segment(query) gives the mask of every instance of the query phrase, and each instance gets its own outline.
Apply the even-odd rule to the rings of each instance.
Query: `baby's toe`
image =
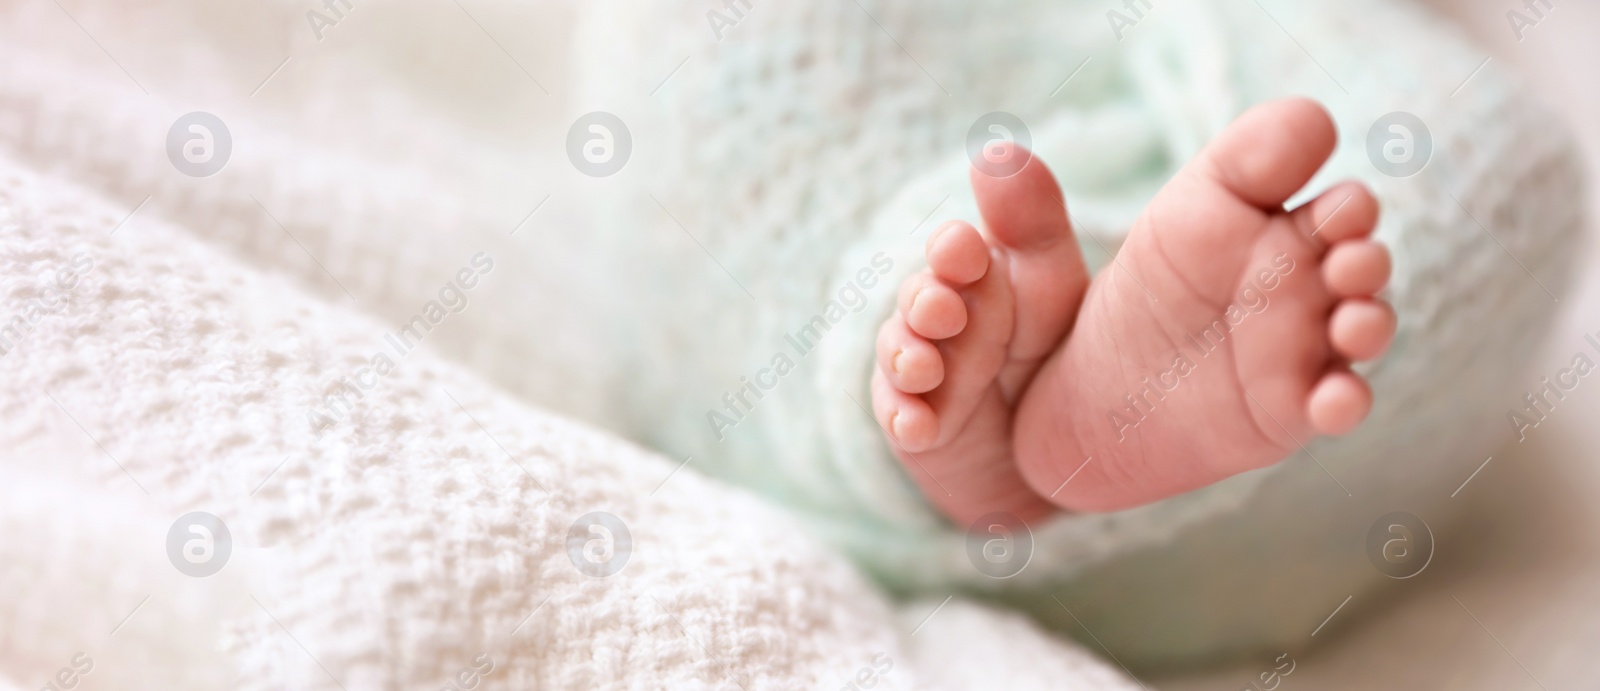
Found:
[[[1336,185],[1295,211],[1296,220],[1311,237],[1325,245],[1367,237],[1373,232],[1378,221],[1380,211],[1378,201],[1364,184],[1352,181]]]
[[[939,428],[938,419],[931,406],[919,396],[900,391],[889,383],[884,373],[881,369],[872,376],[873,407],[876,420],[894,444],[911,453],[922,452],[933,446],[937,440]]]
[[[1308,404],[1308,416],[1316,432],[1321,435],[1342,435],[1354,430],[1364,419],[1371,409],[1373,397],[1369,386],[1362,378],[1346,370],[1329,372],[1312,390]]]
[[[1259,208],[1276,209],[1302,188],[1323,165],[1335,149],[1338,137],[1336,126],[1325,108],[1316,102],[1303,98],[1286,98],[1255,106],[1247,111],[1221,133],[1187,169],[1200,173],[1222,190]]]
[[[1354,361],[1374,360],[1386,350],[1396,332],[1396,315],[1388,304],[1378,300],[1358,299],[1347,299],[1336,305],[1329,324],[1329,340],[1335,351],[1344,358]]]
[[[1392,265],[1388,250],[1381,244],[1367,240],[1359,240],[1336,243],[1324,259],[1323,272],[1324,280],[1331,292],[1337,297],[1361,297],[1374,295],[1386,285],[1389,279]]]
[[[879,368],[890,384],[899,391],[912,394],[924,393],[935,388],[944,380],[944,361],[936,347],[910,330],[903,318],[898,314],[893,316],[880,328],[876,345]]]
[[[927,242],[926,251],[929,267],[937,277],[957,286],[967,285],[983,277],[987,271],[989,263],[989,249],[983,238],[973,226],[963,221],[951,221],[942,225],[931,234]]]
[[[899,309],[910,329],[922,337],[935,340],[943,340],[961,333],[967,323],[968,314],[964,302],[955,289],[945,284],[931,273],[921,272],[910,277],[901,285],[899,296]]]

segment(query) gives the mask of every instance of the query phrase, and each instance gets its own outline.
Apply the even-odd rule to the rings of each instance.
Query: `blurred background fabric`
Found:
[[[1600,396],[1582,387],[1522,442],[1512,441],[1493,453],[1493,461],[1453,498],[1470,518],[1439,536],[1435,562],[1419,577],[1402,582],[1385,596],[1344,608],[1314,639],[1318,646],[1284,687],[1299,689],[1393,688],[1522,689],[1586,688],[1593,685],[1596,666],[1592,652],[1600,641],[1600,624],[1592,614],[1600,607],[1593,585],[1600,576],[1600,516],[1593,499],[1600,490],[1600,432],[1593,423],[1600,411]],[[1591,171],[1600,159],[1600,98],[1592,66],[1600,64],[1600,47],[1592,39],[1600,30],[1600,8],[1591,3],[1556,3],[1544,20],[1519,32],[1510,11],[1533,17],[1519,2],[1429,0],[1429,4],[1462,25],[1523,83],[1574,128]],[[1560,324],[1521,375],[1528,391],[1585,349],[1584,335],[1600,332],[1600,257],[1593,241],[1569,249],[1580,253],[1581,278],[1571,298],[1563,298]],[[1208,674],[1162,679],[1158,687],[1187,691],[1240,689],[1268,667],[1269,655],[1254,663],[1231,666]],[[1590,218],[1600,218],[1600,180],[1592,177],[1586,197]],[[1483,459],[1463,459],[1457,483],[1465,482]]]

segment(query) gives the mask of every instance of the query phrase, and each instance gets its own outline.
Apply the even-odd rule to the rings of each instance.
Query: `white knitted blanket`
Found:
[[[1078,115],[1037,106],[1039,147],[1050,161],[1093,160],[1125,185],[1060,168],[1102,260],[1127,217],[1164,173],[1148,156],[1175,164],[1248,101],[1282,90],[1328,90],[1292,41],[1238,49],[1238,14],[1175,4],[1136,27],[1152,40],[1119,59],[1098,5],[1053,10],[1074,41],[1022,32],[1004,11],[953,4],[754,3],[720,31],[689,3],[530,4],[377,0],[214,9],[147,0],[108,4],[0,2],[0,289],[0,346],[0,677],[23,689],[78,676],[110,688],[858,688],[1127,688],[1129,678],[1021,617],[945,593],[998,586],[973,575],[962,541],[905,492],[861,414],[841,394],[855,388],[883,295],[826,343],[815,364],[723,445],[702,445],[706,410],[860,268],[889,234],[911,234],[926,213],[963,214],[957,141],[976,113],[1036,80],[1044,97],[1124,83],[1130,69],[1157,107],[1112,102]],[[1455,157],[1385,192],[1412,223],[1389,227],[1410,308],[1436,337],[1461,333],[1442,303],[1467,304],[1457,316],[1513,307],[1523,321],[1477,346],[1511,354],[1534,339],[1547,311],[1443,192],[1453,189],[1558,291],[1559,243],[1576,226],[1575,174],[1537,118],[1508,99],[1504,76],[1487,69],[1473,91],[1420,94],[1407,106],[1429,115],[1463,110],[1436,134]],[[1141,514],[1057,525],[1011,597],[1078,636],[1183,655],[1258,643],[1300,623],[1287,616],[1205,638],[1117,612],[1174,610],[1144,592],[1108,597],[1105,582],[1141,587],[1118,572],[1070,592],[1059,581],[1099,562],[1148,574],[1135,551],[1245,502],[1251,482]],[[566,127],[591,110],[616,111],[633,128],[634,162],[613,178],[588,178],[567,161]],[[190,177],[168,131],[194,110],[225,121],[232,150],[220,173]],[[1291,4],[1269,3],[1355,89],[1406,91],[1383,74],[1360,78],[1345,23],[1313,30]],[[1392,59],[1460,61],[1468,49],[1423,30],[1409,11],[1365,6],[1411,42]],[[1278,487],[1279,514],[1319,489],[1300,471]],[[661,457],[535,407],[558,411],[674,454]],[[199,510],[219,517],[230,537],[191,531],[182,517]],[[1459,410],[1436,405],[1419,418],[1435,431],[1460,422]],[[748,155],[753,141],[793,167],[765,172]],[[892,602],[855,569],[852,560],[913,599]],[[1472,372],[1465,389],[1499,392],[1504,373]],[[915,237],[894,250],[895,276],[914,268]],[[1085,148],[1080,129],[1138,145]],[[1171,75],[1166,51],[1182,49],[1194,74]],[[938,103],[952,87],[985,93],[956,107]],[[1293,74],[1242,78],[1239,65],[1270,65]],[[937,63],[935,45],[959,38],[966,53]],[[1354,128],[1387,107],[1345,105]],[[1182,40],[1199,16],[1229,28]],[[1319,587],[1359,580],[1342,561]],[[782,79],[782,65],[819,70],[800,84]],[[1449,452],[1481,446],[1490,435],[1462,435]],[[992,63],[970,62],[970,50],[999,47]],[[1439,357],[1425,348],[1403,352],[1411,363]],[[1215,558],[1176,552],[1189,568]]]
[[[955,600],[892,605],[849,567],[761,501],[616,439],[518,403],[473,373],[424,352],[409,353],[320,435],[305,422],[336,371],[358,382],[389,327],[361,312],[321,303],[285,277],[269,275],[216,251],[183,227],[150,216],[117,226],[127,210],[89,189],[24,168],[8,156],[0,160],[0,261],[11,343],[0,363],[0,535],[0,676],[22,690],[85,676],[94,688],[474,688],[480,679],[490,688],[844,688],[871,680],[885,688],[973,688],[995,663],[1016,667],[1015,688],[1124,688],[1119,676],[1016,616]],[[169,529],[191,510],[215,514],[230,536],[177,531],[199,560],[173,554]],[[516,269],[503,254],[458,258],[482,290]],[[610,534],[573,528],[590,512],[604,512],[624,527]],[[968,637],[1006,646],[975,650]]]
[[[464,147],[463,118],[429,121],[403,87],[339,75],[366,84],[356,98],[314,97],[324,76],[299,5],[272,8],[295,59],[249,100],[279,58],[260,62],[237,47],[263,24],[171,4],[17,3],[0,13],[0,458],[0,688],[438,689],[962,689],[1003,681],[1010,688],[1133,688],[1124,676],[1019,616],[956,598],[894,603],[781,511],[747,493],[589,427],[544,413],[505,390],[524,391],[581,412],[596,395],[565,369],[598,366],[591,343],[567,344],[549,325],[575,322],[556,289],[583,278],[561,217],[580,204],[566,199],[509,235],[545,193],[475,208],[473,184],[451,174],[476,165],[504,173],[516,168],[488,146]],[[200,105],[226,119],[234,147],[225,171],[207,179],[182,175],[163,149],[171,122]],[[345,20],[383,22],[406,12],[451,23],[456,59],[531,89],[459,7],[358,3]],[[221,519],[192,531],[182,517],[198,510]],[[385,160],[383,140],[401,135],[407,146]],[[396,344],[397,327],[421,315],[415,331]],[[609,517],[591,531],[580,521],[597,511]]]

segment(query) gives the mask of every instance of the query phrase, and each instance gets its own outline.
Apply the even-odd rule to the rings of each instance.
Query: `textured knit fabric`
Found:
[[[192,426],[290,445],[296,424],[479,251],[495,257],[496,271],[379,386],[401,398],[418,445],[473,448],[482,463],[501,450],[460,411],[465,406],[534,473],[563,468],[605,487],[612,471],[649,490],[688,457],[664,489],[707,472],[783,506],[894,590],[937,595],[906,615],[919,620],[951,586],[994,595],[1079,636],[1076,617],[1126,659],[1198,657],[1296,640],[1341,597],[1375,578],[1358,544],[1377,507],[1426,511],[1438,481],[1496,441],[1515,363],[1538,337],[1552,305],[1518,262],[1559,293],[1578,212],[1576,174],[1562,138],[1492,64],[1458,87],[1484,57],[1407,5],[1200,2],[1164,5],[1116,38],[1099,3],[803,3],[770,1],[714,32],[703,6],[680,2],[584,3],[569,56],[533,48],[509,27],[554,26],[545,37],[564,36],[566,5],[362,2],[318,41],[296,2],[262,6],[253,22],[152,2],[60,8],[30,1],[8,6],[0,96],[0,147],[22,167],[57,175],[26,188],[68,210],[105,198],[100,227],[134,237],[168,218],[167,244],[200,253],[185,274],[138,254],[132,284],[171,274],[220,283],[259,270],[272,299],[248,299],[245,287],[198,293],[247,339],[216,377],[265,380],[302,393],[269,424],[241,417],[226,397],[163,374],[188,362],[177,348],[112,386],[110,348],[92,342],[8,355],[23,383],[81,370],[118,395],[168,394],[199,406],[161,434],[192,457],[211,443]],[[946,216],[974,219],[961,152],[971,122],[992,109],[1019,113],[1064,185],[1090,260],[1103,265],[1138,208],[1171,172],[1249,103],[1292,92],[1320,96],[1339,118],[1344,146],[1316,187],[1349,175],[1373,183],[1387,210],[1380,236],[1395,250],[1401,334],[1387,361],[1370,371],[1380,400],[1374,423],[1350,439],[1312,445],[1309,457],[1131,513],[1065,518],[1040,532],[1034,561],[1016,578],[997,582],[973,571],[960,529],[943,524],[906,482],[864,409],[871,336],[931,227]],[[227,644],[252,671],[302,651],[259,615],[269,610],[331,669],[378,668],[371,684],[424,682],[473,658],[415,631],[459,622],[443,599],[406,605],[404,585],[361,585],[370,600],[343,597],[369,579],[303,555],[287,561],[289,615],[269,602],[217,595],[262,627]],[[344,494],[383,451],[349,440],[326,479],[281,492],[260,514],[330,511],[344,501],[396,518],[394,527],[362,523],[363,554],[417,542],[403,520],[435,500]],[[739,516],[728,521],[758,534],[722,552],[740,574],[697,573],[703,597],[741,599],[729,585],[831,587],[811,570],[837,568],[835,555],[790,545],[790,530]],[[893,268],[753,410],[717,440],[707,418],[861,272],[887,261]],[[1366,128],[1389,110],[1415,111],[1433,128],[1435,158],[1419,176],[1397,181],[1374,173],[1365,153]],[[234,131],[235,157],[214,179],[178,175],[161,149],[167,127],[189,110],[218,112]],[[612,178],[576,174],[562,149],[567,124],[593,109],[617,113],[633,130],[633,161]],[[585,432],[545,431],[539,415],[489,393],[474,376],[521,399],[576,416],[668,453],[665,462]],[[45,428],[37,393],[6,394],[22,406],[16,448],[49,439],[105,472],[77,427]],[[295,338],[325,364],[253,365],[273,334],[270,306],[292,316]],[[285,518],[240,518],[251,541],[306,541],[313,554],[345,544]],[[61,510],[16,513],[41,531],[90,539],[104,522]],[[840,671],[796,659],[783,684],[848,675],[890,646],[869,639]],[[515,523],[518,545],[558,540],[583,507],[563,503],[559,517]],[[784,616],[886,605],[843,585]],[[453,570],[483,578],[473,558],[416,554],[400,571]],[[164,447],[140,467],[186,488],[195,480]],[[158,436],[148,420],[119,408],[98,423]],[[734,604],[716,614],[731,633],[768,610]],[[329,662],[295,626],[315,619],[341,663]],[[586,613],[548,635],[580,646],[594,623]],[[155,542],[184,504],[162,504],[144,524]],[[424,385],[401,384],[439,365],[432,351],[465,366]],[[396,424],[368,409],[325,434]],[[728,512],[723,488],[672,510]],[[102,606],[112,626],[140,596],[121,592]],[[558,552],[518,556],[526,567],[572,568]],[[248,467],[261,477],[292,453],[272,447]],[[75,651],[51,649],[22,680],[60,666]],[[168,294],[143,320],[195,311]],[[535,580],[504,598],[534,605],[547,589]],[[500,109],[458,108],[455,94],[500,99]],[[794,580],[750,576],[781,556]],[[164,554],[133,550],[160,577],[170,577]],[[593,438],[601,450],[563,455],[569,437]],[[608,662],[614,684],[656,685]],[[881,636],[914,630],[861,614]],[[40,278],[6,275],[9,290],[36,290]],[[65,410],[111,404],[57,395]],[[582,686],[586,676],[549,676],[549,684]],[[16,490],[50,507],[53,492]],[[296,381],[283,367],[311,367]]]
[[[475,669],[490,688],[611,689],[840,688],[867,667],[880,689],[945,688],[943,669],[989,670],[989,658],[951,655],[952,640],[979,626],[1001,631],[1051,677],[1013,688],[1134,688],[1090,658],[1020,621],[978,605],[921,603],[899,614],[848,565],[763,502],[605,434],[529,409],[457,366],[414,351],[350,404],[336,425],[308,428],[305,411],[325,405],[330,372],[358,372],[383,350],[384,323],[313,299],[285,280],[229,260],[181,229],[153,219],[110,235],[121,211],[63,179],[43,177],[0,160],[0,297],[25,320],[0,363],[0,535],[0,674],[35,689],[84,653],[92,665],[83,679],[99,688],[455,688],[461,669]],[[174,519],[196,509],[218,515],[233,535],[232,553],[220,573],[200,580],[177,572],[162,545]],[[615,515],[630,532],[632,546],[616,574],[590,574],[577,569],[571,525],[596,510]],[[489,266],[484,284],[513,269],[485,254],[462,265]]]
[[[350,90],[362,77],[333,70],[361,52],[308,41],[303,7],[284,3],[251,22],[162,3],[58,7],[7,3],[0,30],[0,284],[0,472],[0,687],[327,689],[480,688],[613,689],[849,688],[946,689],[950,673],[995,679],[989,658],[949,654],[974,627],[1005,633],[1050,680],[1033,688],[1135,688],[1092,657],[1010,614],[957,599],[895,604],[768,502],[600,432],[532,409],[504,389],[607,423],[592,341],[607,325],[589,323],[604,279],[575,259],[586,243],[559,199],[534,223],[517,225],[543,195],[508,191],[519,172],[496,148],[462,146],[470,118],[428,119],[402,85]],[[230,164],[215,178],[178,175],[160,145],[174,118],[200,107],[223,114],[237,144]],[[179,574],[164,547],[172,524],[189,511],[213,512],[231,529],[233,553],[220,572],[202,579]],[[633,547],[621,571],[604,578],[579,571],[572,556],[574,522],[595,510],[615,515],[631,530]],[[380,379],[366,371],[401,324],[424,310],[463,269],[478,275],[417,350],[406,351]],[[484,39],[465,14],[447,6],[463,34],[448,52],[478,58]],[[415,14],[426,24],[436,3],[370,5],[374,21]],[[297,59],[253,94],[286,45]],[[247,48],[263,43],[275,57],[263,67]],[[548,298],[587,286],[588,302]],[[279,39],[252,44],[252,34],[276,25]],[[376,381],[354,395],[348,382]]]
[[[635,341],[687,345],[635,349],[634,418],[652,421],[640,436],[797,508],[894,588],[915,592],[958,586],[995,594],[1081,636],[1078,626],[1049,596],[1069,592],[1099,604],[1084,623],[1123,655],[1143,660],[1204,659],[1223,649],[1247,651],[1297,643],[1342,596],[1386,580],[1359,551],[1369,523],[1395,507],[1441,517],[1444,486],[1506,439],[1505,411],[1520,395],[1518,371],[1551,320],[1582,221],[1580,164],[1565,133],[1498,68],[1435,16],[1403,2],[1210,2],[1158,3],[1131,26],[1108,27],[1108,2],[763,3],[714,33],[694,2],[591,2],[582,45],[586,104],[617,113],[637,131],[632,195],[620,195],[602,230],[655,225],[667,211],[697,242],[668,233],[643,238],[633,265],[669,286],[692,274],[692,289],[652,293]],[[1371,185],[1384,210],[1377,236],[1393,250],[1395,276],[1386,295],[1399,311],[1399,334],[1384,360],[1366,368],[1378,400],[1369,423],[1347,438],[1318,440],[1283,464],[1143,508],[1114,514],[1063,517],[1039,530],[1032,563],[1013,579],[995,580],[970,567],[963,528],[942,522],[908,481],[866,410],[875,331],[894,307],[896,280],[916,270],[926,234],[946,217],[979,221],[966,181],[968,130],[985,112],[1010,111],[1030,126],[1034,149],[1057,173],[1088,259],[1101,269],[1150,195],[1244,108],[1269,98],[1308,94],[1327,104],[1339,125],[1339,151],[1294,205],[1344,178]],[[1392,110],[1417,114],[1431,131],[1432,159],[1412,178],[1386,177],[1369,154],[1369,128]],[[791,339],[833,303],[880,251],[894,271],[802,358]],[[733,427],[707,420],[779,353],[797,360],[797,369],[749,405]],[[608,77],[639,63],[671,77],[654,92]]]

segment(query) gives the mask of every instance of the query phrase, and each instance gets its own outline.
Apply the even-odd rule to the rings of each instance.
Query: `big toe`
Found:
[[[1288,98],[1258,105],[1243,114],[1212,142],[1198,162],[1202,172],[1237,197],[1259,208],[1277,212],[1288,199],[1302,188],[1330,157],[1337,143],[1337,134],[1334,123],[1327,111],[1315,101],[1304,98]]]
[[[1248,266],[1254,247],[1290,196],[1303,187],[1333,152],[1337,137],[1332,121],[1320,105],[1305,99],[1286,99],[1254,107],[1227,128],[1156,196],[1124,246],[1128,266],[1143,267],[1143,289],[1157,296],[1197,294],[1208,304],[1223,305],[1231,301],[1240,274],[1260,267]]]
[[[1062,190],[1047,166],[1037,157],[1025,152],[1030,162],[1020,171],[1008,177],[993,177],[975,167],[969,176],[988,236],[1001,250],[1008,267],[1017,316],[1007,358],[1022,363],[1036,362],[1052,352],[1073,323],[1088,282],[1088,272],[1075,239]]]

